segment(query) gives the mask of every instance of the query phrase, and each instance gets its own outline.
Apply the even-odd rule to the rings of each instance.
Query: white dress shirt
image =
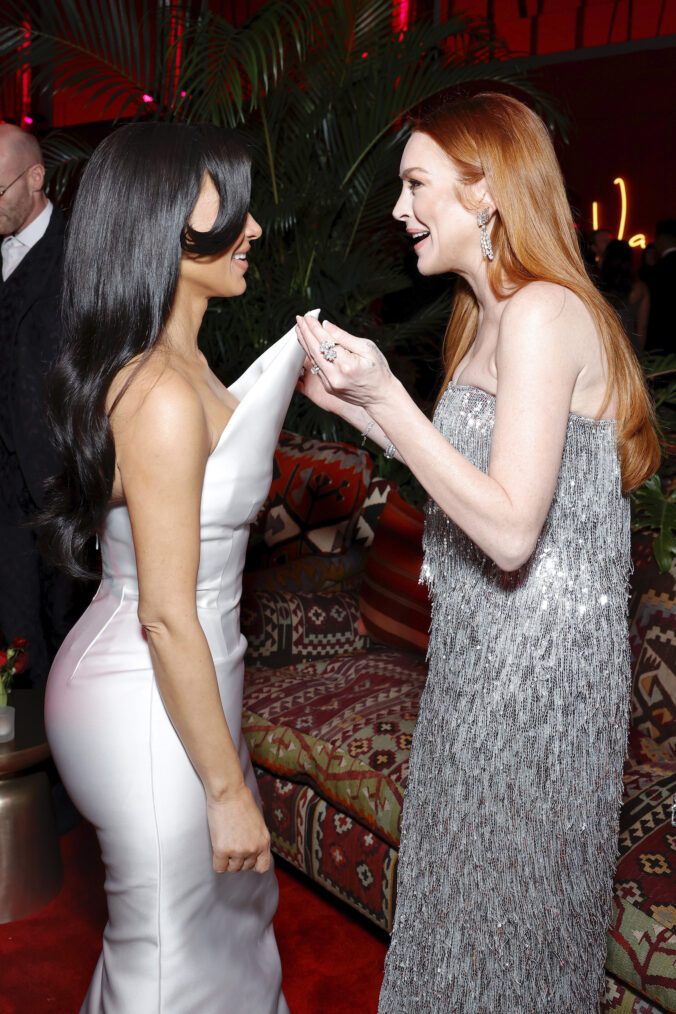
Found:
[[[7,236],[3,239],[0,249],[2,260],[2,277],[5,282],[21,262],[28,252],[44,235],[47,230],[52,213],[53,207],[52,202],[48,200],[47,205],[37,217],[27,226],[17,234]]]

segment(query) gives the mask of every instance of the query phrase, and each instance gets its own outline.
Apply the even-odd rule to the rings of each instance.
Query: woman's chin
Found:
[[[236,298],[244,294],[247,289],[246,279],[242,278],[237,285],[230,285],[227,290],[223,290],[211,294],[211,298]]]

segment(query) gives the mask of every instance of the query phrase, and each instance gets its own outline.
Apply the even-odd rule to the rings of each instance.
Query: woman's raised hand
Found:
[[[374,342],[354,336],[326,320],[322,325],[313,316],[297,317],[297,336],[309,360],[306,364],[306,373],[301,383],[303,391],[322,408],[337,411],[337,407],[331,402],[336,398],[368,409],[379,401],[386,399],[388,385],[392,377],[387,361]],[[323,396],[317,380],[324,392]]]
[[[253,870],[258,873],[265,873],[271,866],[270,836],[261,813],[249,788],[243,783],[238,789],[219,800],[207,799],[207,815],[213,853],[213,869],[219,873]]]

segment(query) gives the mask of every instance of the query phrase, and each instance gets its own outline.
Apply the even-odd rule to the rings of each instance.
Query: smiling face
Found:
[[[247,254],[253,241],[260,237],[262,230],[251,214],[247,214],[243,231],[232,246],[219,253],[210,255],[197,255],[184,251],[181,260],[180,277],[195,293],[208,297],[229,297],[241,295],[246,291],[246,273],[248,266]],[[213,226],[219,212],[219,197],[215,185],[209,176],[206,174],[189,223],[197,232],[208,232]]]
[[[406,145],[401,159],[400,174],[402,181],[402,190],[392,215],[404,224],[418,258],[418,269],[422,275],[433,275],[453,271],[464,274],[481,270],[482,260],[477,215],[479,209],[487,207],[492,216],[495,209],[484,180],[469,187],[462,185],[457,167],[436,142],[427,134],[414,132]],[[467,199],[468,208],[462,204],[459,197],[461,191]]]

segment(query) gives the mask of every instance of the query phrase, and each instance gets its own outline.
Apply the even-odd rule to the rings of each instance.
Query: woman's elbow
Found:
[[[538,533],[533,534],[529,529],[519,529],[503,536],[493,552],[489,554],[500,569],[506,572],[513,572],[519,570],[531,557],[535,548]]]
[[[145,632],[148,639],[155,642],[174,637],[178,634],[186,632],[193,623],[198,623],[197,614],[181,609],[174,608],[169,604],[153,604],[140,600],[137,612],[138,619]]]

